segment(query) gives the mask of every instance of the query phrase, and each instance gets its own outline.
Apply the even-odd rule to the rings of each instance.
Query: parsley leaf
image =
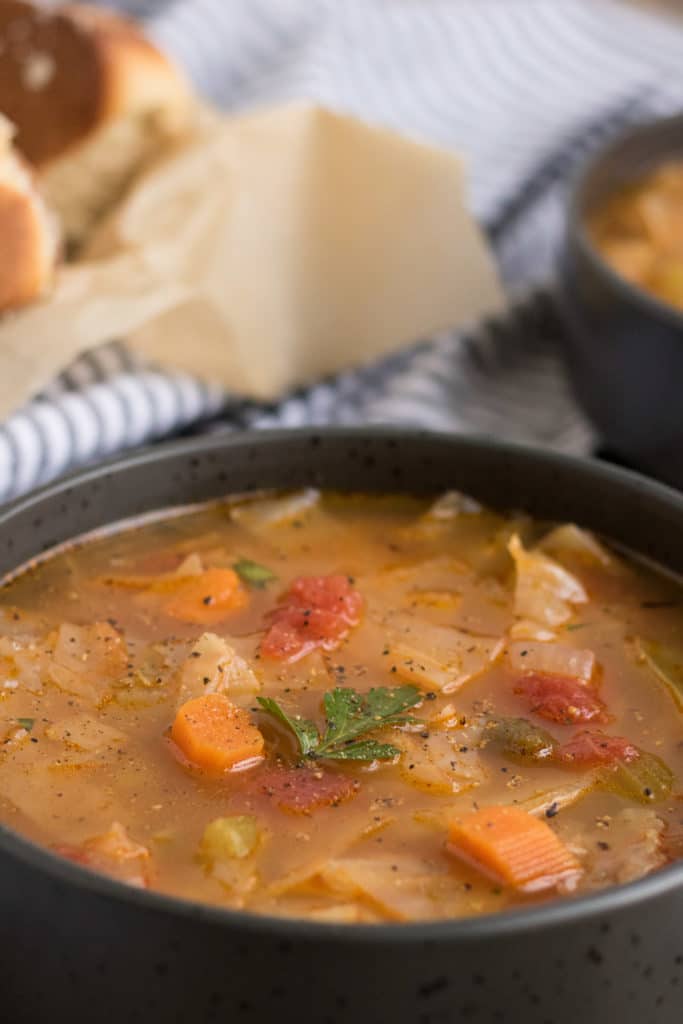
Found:
[[[319,748],[332,747],[335,743],[347,741],[367,731],[367,722],[364,715],[362,698],[356,690],[337,687],[324,695],[323,704],[327,721],[327,726]]]
[[[317,748],[319,741],[318,731],[314,723],[307,719],[288,715],[274,699],[270,698],[257,697],[257,701],[265,711],[271,714],[294,733],[303,756],[309,756]]]
[[[325,732],[320,736],[315,725],[309,720],[287,715],[275,700],[268,698],[257,698],[260,705],[294,733],[304,757],[344,760],[388,760],[398,755],[399,751],[394,745],[366,739],[355,743],[358,738],[378,729],[416,721],[405,712],[421,701],[422,695],[416,686],[406,685],[394,688],[374,688],[364,695],[351,688],[336,687],[324,695],[323,702],[326,720]]]
[[[400,749],[391,744],[381,743],[371,740],[366,740],[348,744],[333,752],[322,756],[339,760],[355,760],[359,761],[382,760],[390,760],[400,754]]]
[[[246,558],[242,558],[233,564],[233,568],[242,581],[257,589],[263,589],[268,583],[277,578],[276,574],[271,571],[268,567]]]

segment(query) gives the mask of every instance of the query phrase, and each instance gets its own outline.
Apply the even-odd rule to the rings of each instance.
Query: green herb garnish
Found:
[[[250,586],[258,589],[262,589],[271,581],[277,578],[275,574],[267,567],[249,559],[243,558],[233,564],[233,569],[243,581]]]
[[[351,688],[337,687],[325,694],[323,700],[326,722],[325,731],[321,734],[311,720],[287,714],[274,699],[260,697],[256,698],[263,709],[274,716],[294,734],[303,757],[361,761],[389,760],[399,755],[400,750],[392,744],[358,738],[378,729],[414,722],[415,718],[405,713],[421,701],[422,695],[416,686],[407,685],[394,688],[374,688],[364,695]]]
[[[320,738],[316,724],[306,718],[290,716],[283,710],[276,700],[271,698],[257,697],[258,702],[265,711],[271,714],[294,733],[303,756],[311,756],[316,750],[320,742]]]
[[[16,719],[19,726],[29,732],[32,730],[34,723],[35,719],[27,717],[21,717]]]

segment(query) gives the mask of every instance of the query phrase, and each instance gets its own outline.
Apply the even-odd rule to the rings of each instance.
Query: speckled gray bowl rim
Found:
[[[532,930],[558,928],[580,919],[594,919],[664,895],[683,886],[683,862],[672,865],[642,879],[585,896],[553,901],[547,904],[475,917],[405,923],[355,925],[326,923],[233,910],[126,885],[60,858],[0,823],[0,849],[67,886],[87,890],[100,896],[178,917],[191,917],[255,936],[261,934],[287,941],[297,939],[334,944],[380,944],[431,943],[466,944]],[[113,475],[132,466],[144,465],[166,458],[200,456],[214,450],[248,447],[275,440],[279,442],[313,435],[352,441],[366,438],[407,440],[430,439],[472,452],[494,450],[513,459],[516,455],[538,458],[540,471],[562,464],[581,474],[587,483],[609,479],[638,491],[641,495],[665,502],[679,514],[683,526],[683,494],[631,471],[593,460],[581,459],[525,445],[517,445],[474,436],[468,437],[389,427],[327,428],[262,431],[194,438],[149,447],[69,475],[14,502],[0,512],[0,531],[16,516],[31,510],[36,502]]]
[[[590,262],[594,271],[606,278],[624,299],[641,306],[648,315],[664,320],[680,330],[683,340],[683,314],[644,289],[630,283],[607,262],[592,241],[586,227],[584,211],[585,194],[589,180],[602,163],[608,161],[616,150],[629,141],[648,136],[666,128],[679,127],[683,137],[683,114],[641,122],[629,128],[596,152],[581,168],[571,184],[568,205],[568,231],[586,260]],[[667,158],[660,155],[653,165],[658,165]]]

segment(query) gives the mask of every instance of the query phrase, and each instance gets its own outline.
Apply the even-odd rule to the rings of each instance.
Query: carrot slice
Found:
[[[238,763],[261,755],[264,747],[264,740],[260,731],[252,724],[247,711],[234,705],[225,695],[216,693],[201,696],[186,702],[178,709],[171,731],[171,737],[186,757],[195,764],[203,768],[215,771],[221,771],[232,767]]]
[[[536,892],[555,887],[561,882],[568,888],[577,880],[582,870],[579,862],[546,822],[518,808],[505,806],[492,806],[472,813],[451,823],[449,833],[449,848],[452,853],[495,880],[523,892]]]
[[[182,578],[174,589],[173,596],[164,604],[164,611],[170,616],[186,622],[202,625],[209,625],[222,620],[231,612],[242,608],[248,601],[248,595],[235,572],[227,568],[210,568],[197,575]]]

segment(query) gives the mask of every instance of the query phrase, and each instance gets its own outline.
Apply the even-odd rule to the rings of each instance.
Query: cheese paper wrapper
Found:
[[[236,118],[205,114],[193,138],[142,177],[78,262],[61,268],[51,297],[3,320],[0,326],[0,416],[4,416],[41,389],[80,353],[112,338],[125,338],[132,348],[161,366],[187,371],[224,386],[230,393],[271,400],[293,387],[382,356],[445,327],[452,327],[501,307],[502,292],[485,242],[465,208],[463,170],[455,156],[316,107],[293,106]]]

